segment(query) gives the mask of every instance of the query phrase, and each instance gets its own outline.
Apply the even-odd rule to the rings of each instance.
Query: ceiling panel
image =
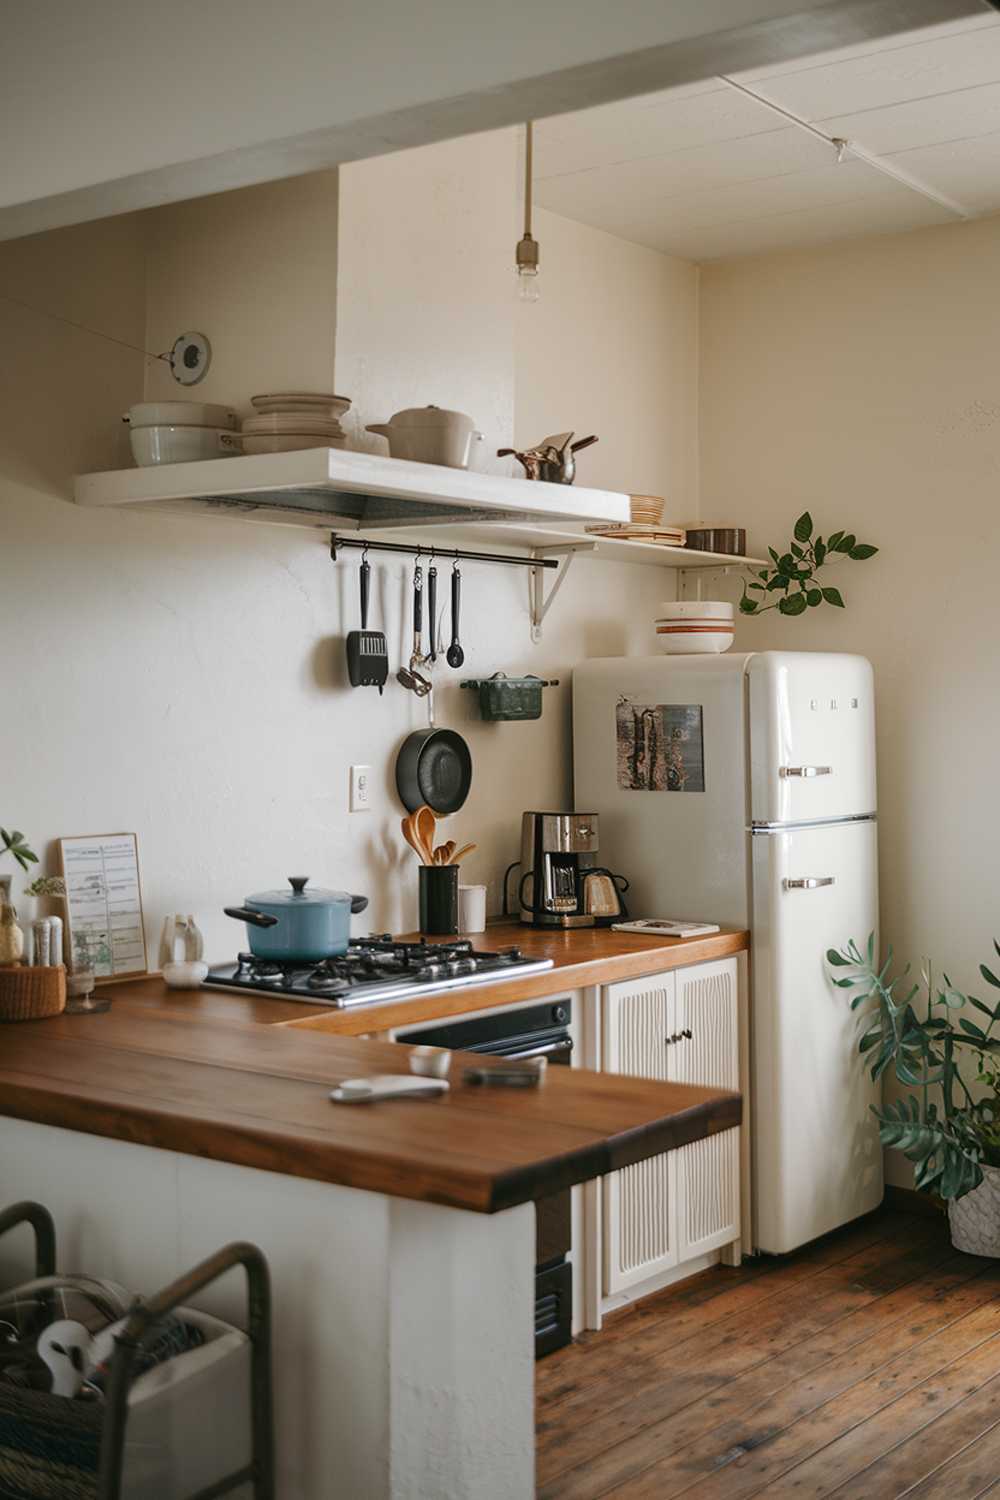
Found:
[[[889,233],[1000,209],[1000,15],[986,10],[978,17],[736,76],[747,94],[720,79],[538,123],[536,130],[536,196],[546,208],[655,249],[703,260],[869,234]],[[867,155],[836,165],[832,137],[848,139]]]
[[[725,185],[711,189],[668,195],[658,192],[650,181],[642,191],[616,192],[613,179],[605,181],[599,194],[592,189],[586,193],[589,221],[619,237],[671,253],[677,253],[678,233],[698,229],[866,199],[885,200],[913,196],[907,189],[861,162],[852,159],[838,166],[830,152],[824,165],[802,172],[794,172]],[[580,195],[572,195],[573,179],[558,184],[564,195],[539,193],[539,203],[568,217],[580,217],[569,210]]]
[[[717,80],[697,93],[677,99],[672,90],[542,123],[536,129],[535,178],[544,178],[692,148],[782,128],[780,120],[773,112]]]
[[[575,209],[613,203],[617,197],[640,197],[652,192],[662,196],[722,187],[728,184],[800,171],[828,164],[832,152],[824,143],[795,127],[783,127],[769,132],[639,160],[617,163],[535,182],[537,198],[544,206],[572,215]]]
[[[823,119],[819,124],[827,134],[855,141],[869,152],[884,155],[945,142],[958,142],[1000,131],[1000,81],[973,88],[874,110]]]
[[[960,201],[974,213],[988,212],[1000,208],[1000,132],[975,139],[923,147],[895,154],[887,159],[941,192]]]
[[[798,72],[752,81],[746,75],[734,75],[780,106],[809,121],[892,105],[1000,80],[1000,25],[994,22],[963,33],[895,50],[869,52],[834,64],[819,65]]]
[[[703,263],[751,254],[806,247],[867,235],[896,233],[951,221],[951,216],[935,204],[914,195],[877,200],[867,198],[846,203],[677,233],[671,253]]]

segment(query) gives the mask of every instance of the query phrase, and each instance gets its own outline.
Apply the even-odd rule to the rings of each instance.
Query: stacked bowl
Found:
[[[137,465],[144,466],[203,460],[238,455],[243,451],[238,429],[239,419],[235,411],[219,404],[179,401],[137,403],[132,406],[122,420],[129,424],[131,449]]]
[[[691,654],[720,653],[730,649],[734,639],[734,606],[724,601],[685,600],[662,602],[655,624],[657,639],[660,649],[667,654]]]
[[[242,424],[243,450],[248,454],[283,452],[319,447],[344,447],[345,435],[339,419],[350,407],[350,400],[333,394],[298,392],[278,392],[251,397],[254,415],[245,419]]]
[[[630,516],[632,525],[646,525],[655,527],[660,525],[665,502],[661,497],[642,495],[630,495]]]

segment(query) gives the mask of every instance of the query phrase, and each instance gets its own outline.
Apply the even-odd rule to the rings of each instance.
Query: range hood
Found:
[[[511,522],[542,525],[561,522],[629,522],[630,506],[627,494],[473,472],[336,449],[316,448],[293,452],[236,457],[80,475],[74,481],[74,501],[84,507],[112,507],[211,515],[264,523],[310,527],[326,530],[371,530],[418,526]]]

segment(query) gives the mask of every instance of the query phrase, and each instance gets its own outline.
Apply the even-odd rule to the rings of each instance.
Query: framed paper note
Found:
[[[59,839],[62,868],[66,889],[68,959],[76,966],[92,968],[99,981],[146,973],[148,969],[140,885],[136,835],[123,833]]]

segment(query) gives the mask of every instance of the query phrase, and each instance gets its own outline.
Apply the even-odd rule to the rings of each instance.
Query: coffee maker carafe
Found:
[[[597,814],[524,812],[522,822],[520,898],[519,903],[521,921],[528,924],[559,927],[593,926],[596,918],[584,908],[584,875],[595,866],[599,843]]]

